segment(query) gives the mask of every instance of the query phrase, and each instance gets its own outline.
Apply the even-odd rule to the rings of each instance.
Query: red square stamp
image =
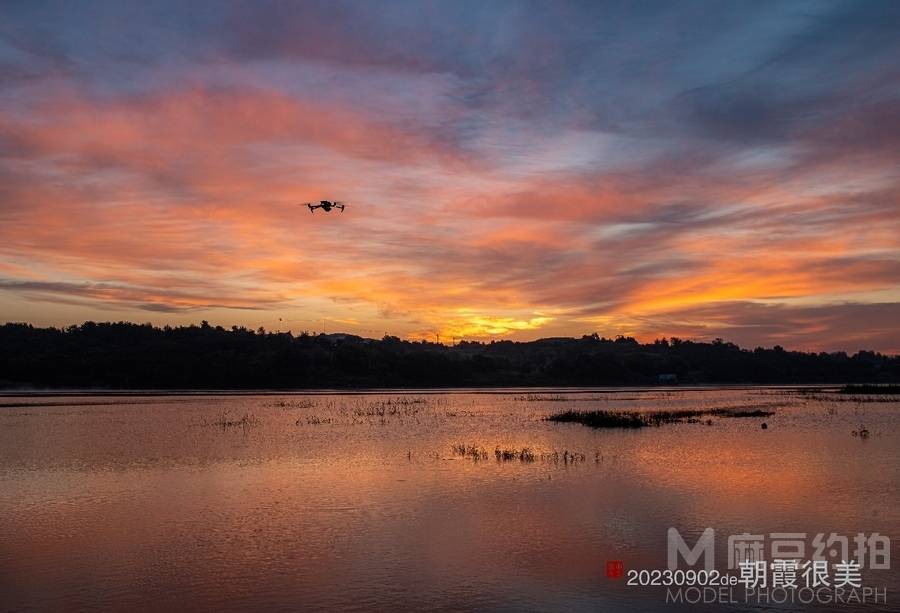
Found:
[[[614,579],[622,578],[624,575],[624,563],[620,560],[612,560],[606,562],[606,577]]]

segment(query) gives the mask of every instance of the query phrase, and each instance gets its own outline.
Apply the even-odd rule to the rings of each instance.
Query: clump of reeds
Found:
[[[758,409],[724,408],[713,408],[709,409],[692,409],[662,410],[645,412],[612,411],[604,410],[582,411],[570,410],[553,414],[547,417],[547,421],[567,423],[578,423],[593,428],[622,428],[633,429],[651,426],[659,426],[670,423],[687,423],[713,425],[712,419],[702,420],[703,417],[712,416],[726,418],[738,418],[765,417],[773,415],[774,411]]]
[[[329,424],[333,423],[333,419],[330,417],[322,417],[315,415],[311,415],[304,418],[300,418],[296,420],[295,425],[301,425],[304,421],[308,425],[316,425]]]
[[[612,411],[603,410],[585,411],[568,410],[548,416],[546,420],[555,422],[568,423],[578,423],[593,428],[641,428],[651,425],[651,421],[644,415],[634,412]]]
[[[591,401],[607,401],[611,398],[603,395],[599,396],[586,396],[579,394],[568,395],[558,394],[526,394],[512,397],[514,400],[524,402],[568,402]],[[624,400],[630,398],[617,397],[616,400]]]
[[[770,411],[758,409],[744,410],[739,410],[734,410],[712,411],[706,414],[723,417],[732,418],[742,418],[765,417],[776,414],[774,411]]]
[[[281,401],[275,402],[272,406],[286,410],[293,409],[305,409],[312,408],[315,404],[312,400],[304,399],[303,400],[287,401]]]
[[[679,423],[687,421],[689,423],[699,423],[699,418],[707,413],[703,410],[681,409],[679,410],[662,410],[649,412],[645,414],[646,418],[652,425],[659,426],[665,423]]]
[[[576,452],[571,452],[566,449],[561,453],[555,450],[552,452],[541,454],[541,460],[545,462],[550,462],[557,463],[561,462],[566,465],[580,463],[585,461],[586,457],[584,453]],[[595,452],[595,463],[600,463],[601,459],[599,452]]]
[[[494,452],[495,460],[499,462],[519,461],[529,463],[535,461],[536,457],[533,451],[529,447],[524,447],[520,449],[512,448],[503,448],[496,446]]]
[[[415,399],[401,402],[397,401],[391,401],[390,399],[373,402],[361,407],[354,408],[351,414],[355,417],[378,417],[383,418],[397,416],[416,416],[420,411],[420,406],[423,402],[419,402]]]
[[[496,445],[493,454],[497,463],[517,462],[529,464],[538,461],[550,463],[569,465],[586,462],[586,457],[585,453],[567,450],[537,453],[530,447],[503,447]],[[476,462],[483,461],[489,457],[483,446],[475,444],[458,443],[451,445],[451,450],[454,455],[471,459]],[[600,463],[603,459],[598,450],[595,454],[595,462]]]
[[[259,425],[260,420],[252,414],[246,413],[241,417],[235,419],[229,418],[227,411],[223,411],[219,419],[209,424],[224,429],[240,427],[244,429]]]
[[[424,404],[428,404],[428,399],[423,397],[399,397],[394,399],[387,399],[383,404],[392,405],[399,405],[404,406],[409,405]]]
[[[474,444],[459,443],[451,446],[451,451],[456,455],[464,457],[468,457],[476,461],[488,459],[488,453],[484,448]]]
[[[449,418],[464,417],[469,417],[477,415],[478,413],[473,411],[467,410],[457,410],[453,411],[447,410],[444,412],[444,416]]]
[[[514,400],[526,402],[564,402],[573,400],[572,398],[560,394],[552,395],[528,394],[514,397]]]

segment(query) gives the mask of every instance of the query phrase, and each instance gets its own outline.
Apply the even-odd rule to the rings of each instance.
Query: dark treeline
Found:
[[[804,353],[776,348],[747,350],[719,339],[709,344],[665,338],[645,345],[625,336],[607,340],[595,334],[579,338],[556,338],[525,342],[463,342],[451,347],[428,342],[411,342],[388,336],[377,341],[344,334],[319,335],[275,333],[238,327],[227,329],[208,325],[158,328],[147,324],[89,322],[63,329],[9,323],[0,327],[0,387],[68,388],[181,389],[479,386],[636,385],[663,383],[765,383],[900,382],[900,358],[863,350],[851,356],[844,353]]]

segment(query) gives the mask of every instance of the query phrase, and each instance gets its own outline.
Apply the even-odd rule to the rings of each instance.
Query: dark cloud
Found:
[[[896,322],[900,320],[900,302],[870,303],[844,303],[802,306],[748,302],[727,302],[710,304],[669,313],[662,317],[643,318],[643,322],[648,328],[668,331],[677,336],[707,340],[718,337],[725,338],[745,347],[781,345],[787,347],[810,350],[842,350],[853,352],[861,349],[876,350],[892,354],[900,353],[900,333]]]
[[[22,280],[0,278],[0,289],[72,304],[129,306],[141,310],[164,313],[175,313],[220,308],[247,310],[256,310],[270,308],[280,305],[278,301],[263,299],[254,303],[241,296],[228,297],[223,291],[208,287],[201,287],[194,291],[154,287],[126,285],[114,283]],[[216,297],[210,298],[202,292],[211,290]],[[155,302],[148,301],[149,296],[155,297]]]

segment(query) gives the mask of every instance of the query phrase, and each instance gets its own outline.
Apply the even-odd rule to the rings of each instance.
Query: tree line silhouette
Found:
[[[530,341],[461,342],[451,347],[426,341],[409,341],[390,336],[375,340],[347,334],[299,334],[213,326],[204,321],[201,325],[155,327],[149,324],[87,322],[65,328],[38,328],[29,324],[9,323],[0,326],[0,388],[219,389],[480,386],[642,385],[662,383],[763,383],[900,382],[900,358],[870,351],[819,353],[789,351],[779,347],[748,350],[722,340],[698,342],[673,338],[642,344],[630,337],[604,338],[596,334],[575,338],[553,338]]]

